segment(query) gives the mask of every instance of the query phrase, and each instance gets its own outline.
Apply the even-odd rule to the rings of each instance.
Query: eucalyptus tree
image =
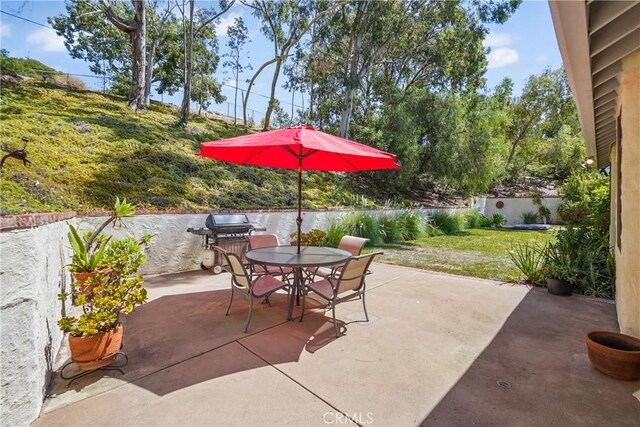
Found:
[[[271,115],[275,105],[275,92],[283,63],[288,57],[291,49],[298,44],[303,37],[317,21],[330,14],[340,7],[351,2],[353,0],[343,0],[332,2],[322,2],[311,0],[241,0],[243,4],[247,6],[253,10],[253,14],[261,23],[261,31],[273,44],[273,57],[262,64],[256,71],[250,80],[244,99],[243,112],[243,120],[245,127],[247,123],[247,106],[250,94],[255,81],[265,68],[275,63],[272,79],[269,104],[265,116],[263,130],[269,129]]]
[[[234,81],[234,124],[237,124],[237,103],[239,80],[240,76],[243,71],[252,69],[250,63],[244,63],[244,60],[249,58],[243,55],[243,50],[244,46],[249,40],[248,30],[241,16],[234,19],[234,24],[228,27],[227,32],[228,39],[226,45],[229,50],[224,56],[228,58],[222,65],[231,71]]]
[[[384,103],[384,94],[395,93],[395,88],[399,88],[407,95],[415,88],[425,87],[430,90],[471,90],[483,84],[482,75],[486,68],[486,54],[481,45],[487,30],[484,24],[490,22],[503,22],[518,5],[520,1],[486,2],[474,2],[423,0],[391,0],[384,2],[364,0],[342,6],[334,15],[326,17],[318,24],[312,42],[314,51],[307,66],[311,73],[313,100],[318,115],[317,120],[338,128],[340,136],[347,136],[354,113],[367,118]]]
[[[506,166],[512,177],[516,177],[531,167],[532,163],[545,152],[545,143],[550,141],[558,135],[563,125],[570,126],[563,132],[575,134],[581,133],[574,102],[567,79],[563,69],[552,70],[547,68],[542,74],[530,76],[525,85],[520,96],[513,98],[510,113],[512,120],[506,132],[510,144],[510,148]]]
[[[235,2],[235,0],[219,0],[218,8],[200,9],[196,15],[195,0],[178,0],[177,7],[181,13],[183,26],[184,67],[183,96],[181,106],[181,116],[179,121],[179,125],[186,126],[189,119],[192,82],[193,74],[194,39],[200,37],[205,30],[210,28],[216,24],[217,20],[229,10]],[[196,16],[200,17],[199,21],[193,21]]]
[[[73,57],[86,59],[93,62],[92,71],[105,73],[105,67],[100,63],[107,60],[111,68],[124,64],[130,65],[131,83],[127,104],[134,109],[146,108],[145,85],[147,60],[146,55],[146,9],[144,0],[132,0],[128,3],[121,1],[108,2],[104,0],[78,0],[66,2],[67,15],[48,18],[53,27],[65,40],[65,45]],[[122,55],[125,50],[128,55]]]
[[[118,29],[100,9],[101,4],[94,0],[66,1],[66,13],[48,19],[50,23],[60,36],[64,38],[65,45],[72,57],[87,60],[90,64],[90,69],[93,73],[111,78],[111,89],[121,89],[126,93],[130,93],[132,89],[132,73],[133,61],[131,40],[128,34]],[[147,57],[145,62],[144,101],[142,106],[148,105],[152,83],[160,82],[161,87],[171,86],[181,79],[177,71],[179,41],[178,23],[173,11],[175,5],[173,1],[163,2],[159,0],[147,1],[145,8],[146,46]],[[112,1],[108,4],[114,15],[127,16],[134,13],[131,2],[126,1]]]

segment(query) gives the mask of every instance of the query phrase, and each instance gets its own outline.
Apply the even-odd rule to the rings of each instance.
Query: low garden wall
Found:
[[[472,200],[472,207],[481,213],[487,216],[491,216],[495,214],[501,214],[505,216],[507,225],[519,224],[523,224],[523,214],[527,212],[533,212],[538,213],[539,206],[534,198],[510,198],[488,197],[474,197]],[[551,213],[551,224],[560,223],[560,218],[558,214],[558,209],[561,203],[561,198],[557,197],[547,197],[541,199],[542,205],[548,208]],[[542,223],[542,218],[537,222]]]
[[[129,234],[140,238],[145,232],[153,235],[153,241],[147,252],[149,262],[143,266],[140,272],[145,275],[194,270],[199,269],[202,256],[201,237],[187,232],[187,228],[195,228],[204,227],[207,213],[194,213],[190,214],[159,214],[139,215],[135,217],[124,219],[123,226],[116,228],[107,228],[105,232],[119,238]],[[245,211],[251,223],[257,226],[266,227],[267,233],[276,234],[283,245],[291,241],[290,234],[296,231],[296,223],[297,211]],[[313,228],[326,229],[331,221],[354,212],[353,210],[326,211],[302,211],[303,222],[302,230],[306,232]],[[104,221],[106,217],[79,217],[78,222],[79,230],[91,230]],[[362,211],[375,215],[399,213],[403,210],[368,210]],[[456,211],[456,209],[418,209],[417,213],[424,217],[435,211]]]
[[[71,250],[67,240],[68,229],[65,219],[83,231],[92,230],[104,221],[105,216],[92,216],[76,217],[74,213],[60,214],[35,214],[0,217],[0,245],[1,251],[0,278],[0,364],[2,368],[2,382],[0,390],[0,425],[28,425],[38,417],[63,335],[56,324],[68,308],[57,299],[58,294],[70,289],[70,276],[65,267],[70,262]],[[129,235],[139,237],[148,232],[154,237],[148,251],[149,262],[141,269],[141,274],[156,274],[199,269],[201,260],[201,238],[186,231],[190,227],[204,227],[207,213],[163,214],[139,214],[135,217],[124,219],[122,226],[115,228],[108,227],[104,232],[117,238]],[[267,232],[277,234],[282,244],[291,241],[289,235],[296,230],[297,211],[246,212],[253,224],[267,228]],[[355,211],[303,211],[303,232],[315,228],[326,229],[330,221]],[[422,209],[415,211],[424,217],[435,211],[456,211],[456,209]],[[365,211],[375,215],[392,214],[401,210]]]
[[[2,380],[0,391],[0,426],[18,426],[29,425],[39,414],[51,373],[54,361],[60,347],[63,335],[56,324],[63,312],[62,304],[57,298],[58,294],[69,289],[70,277],[64,267],[69,261],[71,252],[66,240],[67,226],[65,222],[55,222],[46,225],[0,233],[1,262],[0,269],[0,361]],[[47,220],[41,217],[30,216],[25,223],[36,225]]]

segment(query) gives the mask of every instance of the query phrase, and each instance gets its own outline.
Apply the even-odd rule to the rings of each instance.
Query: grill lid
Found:
[[[251,225],[248,218],[246,214],[223,214],[211,213],[206,220],[206,227],[212,229],[219,229],[232,228],[236,229],[241,228],[248,230],[251,228]]]

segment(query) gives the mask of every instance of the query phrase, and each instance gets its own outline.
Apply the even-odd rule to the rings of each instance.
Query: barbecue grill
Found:
[[[201,265],[201,269],[210,269],[214,274],[218,274],[222,272],[222,259],[219,259],[217,252],[213,251],[213,246],[219,246],[227,251],[235,253],[241,258],[243,263],[246,263],[245,253],[247,248],[248,239],[247,238],[253,231],[265,231],[266,227],[257,227],[251,224],[246,214],[223,214],[212,212],[207,217],[204,228],[188,228],[187,232],[201,236],[202,240],[203,254]]]

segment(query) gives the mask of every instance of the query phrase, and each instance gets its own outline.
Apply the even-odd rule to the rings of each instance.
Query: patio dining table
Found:
[[[309,267],[324,267],[336,265],[344,263],[351,255],[349,252],[334,248],[310,246],[302,246],[297,254],[298,246],[276,246],[256,249],[246,252],[246,258],[252,263],[269,266],[289,267],[293,269],[294,276],[293,285],[293,292],[291,292],[288,304],[288,312],[287,319],[292,321],[293,304],[295,295],[302,291],[302,285],[303,269]]]

